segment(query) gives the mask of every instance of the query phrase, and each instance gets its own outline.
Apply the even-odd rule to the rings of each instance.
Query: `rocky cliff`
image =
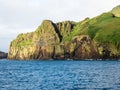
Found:
[[[115,7],[112,11],[104,13],[98,16],[91,19],[90,18],[86,18],[85,20],[79,22],[67,21],[56,23],[53,22],[49,20],[44,20],[42,23],[34,32],[23,34],[18,35],[16,39],[11,42],[9,49],[8,58],[11,59],[29,60],[30,59],[40,59],[38,60],[47,59],[45,60],[52,59],[99,59],[120,59],[120,18],[117,12],[120,12],[120,11],[118,8],[116,11]],[[120,6],[116,7],[117,8]]]
[[[8,54],[4,52],[1,52],[0,50],[0,59],[8,58],[7,57]]]

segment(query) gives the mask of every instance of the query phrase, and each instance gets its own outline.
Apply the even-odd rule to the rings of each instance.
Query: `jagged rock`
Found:
[[[59,29],[60,34],[62,37],[62,39],[64,39],[70,35],[70,31],[71,33],[75,25],[75,22],[67,21],[63,21],[65,22],[60,22],[56,24],[57,26],[58,31]]]

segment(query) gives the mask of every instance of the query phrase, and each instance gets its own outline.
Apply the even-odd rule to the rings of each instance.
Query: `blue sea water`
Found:
[[[69,61],[31,61],[20,61],[12,60],[14,61],[4,60],[0,60],[0,90],[120,90],[120,61]]]

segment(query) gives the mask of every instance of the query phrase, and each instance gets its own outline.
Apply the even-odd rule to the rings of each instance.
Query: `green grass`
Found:
[[[73,37],[77,35],[84,34],[86,34],[89,35],[93,40],[94,38],[96,35],[96,34],[100,32],[101,37],[105,34],[105,36],[108,34],[112,35],[114,33],[112,32],[117,32],[117,34],[120,30],[120,18],[112,16],[114,15],[110,13],[105,13],[101,15],[92,19],[86,21],[80,22],[76,25],[76,28],[75,26],[73,32],[71,32],[71,36],[73,36]],[[104,33],[105,31],[106,33]]]
[[[109,13],[104,13],[98,16],[91,19],[87,18],[86,19],[82,21],[77,23],[75,22],[62,22],[62,26],[60,28],[61,31],[60,32],[63,37],[62,43],[65,42],[71,42],[74,37],[77,36],[84,35],[88,35],[91,39],[95,41],[99,44],[106,44],[107,46],[111,46],[115,48],[114,52],[117,52],[118,49],[120,52],[120,17],[115,17],[112,13],[108,12]],[[35,36],[36,34],[36,38],[35,39],[43,36],[44,37],[45,30],[48,34],[55,35],[52,33],[56,33],[54,31],[54,27],[50,21],[46,20],[47,21],[43,21],[45,22],[39,27],[38,28],[34,33]],[[19,46],[17,47],[31,45],[32,43],[32,38],[30,38],[30,34],[20,34],[17,38],[17,39],[12,42],[13,47],[14,46]],[[72,31],[70,27],[71,24],[75,25],[74,26],[74,28],[72,28]]]
[[[34,33],[27,33],[25,34],[19,34],[16,39],[12,41],[12,46],[15,47],[22,47],[30,45],[32,45],[32,34]]]
[[[28,39],[29,40],[25,40],[16,45],[18,47],[23,46],[27,46],[32,45],[32,40]]]
[[[89,35],[91,39],[96,41],[99,44],[104,44],[108,46],[112,46],[111,45],[117,49],[119,52],[120,50],[120,17],[116,17],[111,13],[104,13],[94,18],[90,19],[86,19],[81,22],[78,22],[70,34],[70,36],[64,39],[64,42],[69,41],[71,41],[75,36],[84,35]]]

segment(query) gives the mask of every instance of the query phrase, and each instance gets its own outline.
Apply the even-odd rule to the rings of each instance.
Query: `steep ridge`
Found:
[[[48,20],[44,20],[40,26],[34,32],[23,34],[18,35],[18,37],[14,40],[11,43],[9,48],[8,59],[17,59],[22,60],[37,59],[41,60],[44,59],[48,60],[49,59],[94,59],[120,59],[120,18],[118,14],[120,11],[120,9],[115,9],[119,7],[118,5],[117,7],[113,8],[113,10],[109,12],[104,13],[98,16],[91,19],[90,18],[86,18],[85,20],[79,22],[67,21],[56,23],[51,22],[53,21]]]

